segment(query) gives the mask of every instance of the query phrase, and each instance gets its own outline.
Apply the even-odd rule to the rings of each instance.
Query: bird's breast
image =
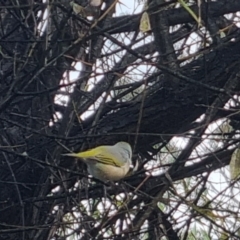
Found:
[[[95,163],[91,162],[93,163],[88,164],[88,172],[94,177],[102,181],[117,181],[125,177],[129,170],[129,166],[127,165],[121,166],[123,167],[118,167],[111,165],[104,164],[96,162]]]

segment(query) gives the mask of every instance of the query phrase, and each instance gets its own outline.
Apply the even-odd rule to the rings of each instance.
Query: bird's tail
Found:
[[[65,153],[67,154],[62,154],[62,156],[76,157],[78,157],[78,154],[76,153]]]
[[[85,151],[77,153],[72,153],[62,154],[63,156],[67,156],[79,158],[88,158],[95,157],[99,152],[97,148],[93,149],[92,149]]]

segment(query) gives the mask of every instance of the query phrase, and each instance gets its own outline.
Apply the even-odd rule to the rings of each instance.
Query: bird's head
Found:
[[[114,145],[114,146],[123,150],[127,153],[125,154],[128,154],[129,159],[132,159],[132,149],[129,143],[125,142],[121,141],[123,142],[119,142]]]

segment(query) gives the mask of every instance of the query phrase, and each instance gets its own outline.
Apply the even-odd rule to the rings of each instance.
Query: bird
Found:
[[[130,168],[132,164],[132,149],[129,143],[121,141],[113,145],[104,145],[78,153],[72,153],[62,154],[65,156],[80,158],[87,166],[88,171],[90,175],[91,175],[95,178],[100,180],[104,182],[110,181],[115,182],[113,181],[118,181],[127,176],[129,172]]]

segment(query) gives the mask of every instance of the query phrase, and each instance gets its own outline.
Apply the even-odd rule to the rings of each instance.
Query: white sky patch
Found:
[[[120,0],[118,4],[116,6],[116,16],[120,16],[124,15],[135,14],[142,12],[144,4],[142,3],[138,3],[141,1],[125,0]]]
[[[44,12],[40,11],[38,12],[37,16],[40,17],[43,15],[43,19],[41,23],[38,25],[37,29],[39,33],[40,37],[41,36],[43,35],[45,31],[48,26],[49,16],[49,4],[48,7]],[[42,3],[49,3],[49,1],[47,0],[42,0]]]

